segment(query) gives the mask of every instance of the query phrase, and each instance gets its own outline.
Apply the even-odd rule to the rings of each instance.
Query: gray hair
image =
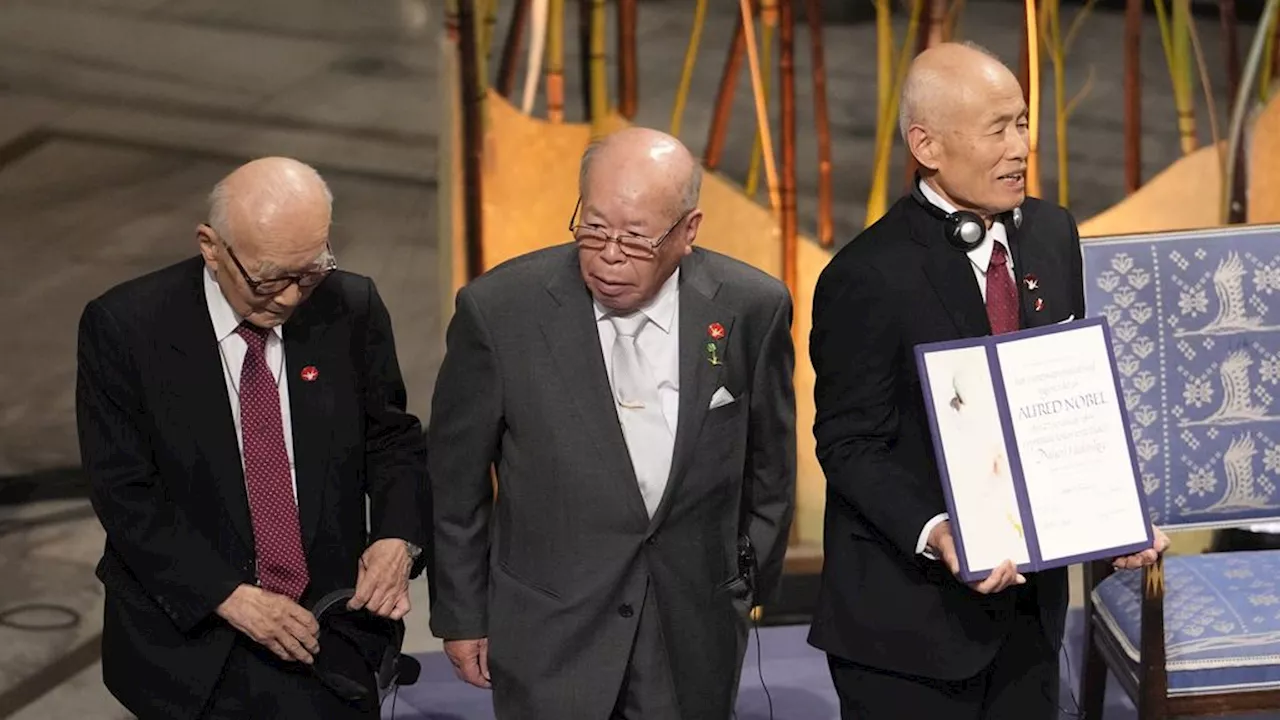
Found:
[[[703,174],[701,165],[696,160],[691,163],[692,169],[688,178],[682,190],[678,207],[675,214],[682,216],[696,208],[699,200]],[[600,138],[592,141],[583,152],[580,163],[579,178],[579,195],[584,194],[589,178],[590,168],[596,154],[605,143],[605,138]]]
[[[936,94],[940,78],[938,73],[928,70],[914,69],[908,73],[903,85],[899,102],[899,128],[902,139],[907,142],[908,131],[912,125],[922,124],[930,96]],[[1000,57],[985,47],[973,41],[965,41],[957,44],[980,53],[1006,66]]]

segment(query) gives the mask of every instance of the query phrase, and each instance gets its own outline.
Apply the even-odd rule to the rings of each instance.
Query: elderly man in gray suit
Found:
[[[739,261],[693,246],[703,214],[697,207],[701,168],[679,140],[657,131],[629,128],[593,144],[582,157],[579,203],[569,224],[575,242],[530,253],[493,269],[460,291],[434,396],[428,440],[434,504],[436,594],[429,621],[463,680],[491,689],[500,720],[710,720],[730,718],[747,638],[750,608],[768,598],[778,582],[793,512],[795,476],[795,413],[790,295],[779,281]]]

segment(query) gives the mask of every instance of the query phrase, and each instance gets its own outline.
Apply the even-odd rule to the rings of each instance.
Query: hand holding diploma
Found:
[[[1133,554],[1115,558],[1112,563],[1116,569],[1135,569],[1155,564],[1159,557],[1170,545],[1170,540],[1159,528],[1152,525],[1154,540],[1152,547]]]
[[[943,520],[931,530],[926,546],[936,555],[940,557],[954,575],[963,581],[960,574],[960,563],[952,534],[950,520]],[[1007,559],[999,565],[985,579],[968,583],[969,587],[982,594],[992,594],[1000,592],[1011,586],[1025,584],[1026,578],[1017,571],[1013,560]]]

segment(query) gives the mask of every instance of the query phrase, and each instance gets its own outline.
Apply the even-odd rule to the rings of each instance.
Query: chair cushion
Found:
[[[1164,615],[1169,696],[1280,689],[1280,551],[1255,551],[1166,557]],[[1139,640],[1141,603],[1141,570],[1118,571],[1099,584],[1091,596],[1105,627],[1115,637],[1135,668],[1139,660]]]

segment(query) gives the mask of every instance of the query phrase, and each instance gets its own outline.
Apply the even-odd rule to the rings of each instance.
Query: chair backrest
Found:
[[[1186,528],[1237,525],[1280,517],[1280,225],[1252,225],[1183,232],[1094,237],[1082,242],[1086,306],[1089,316],[1105,316],[1111,329],[1123,397],[1152,520],[1161,526]]]

